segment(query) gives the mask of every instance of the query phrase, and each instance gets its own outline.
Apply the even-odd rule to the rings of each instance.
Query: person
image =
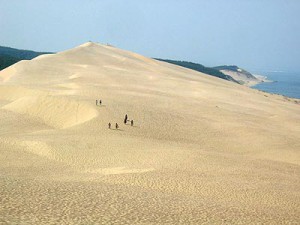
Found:
[[[133,126],[134,122],[133,124],[133,120],[131,120],[131,126]]]
[[[110,130],[111,128],[111,123],[109,121],[108,126]]]
[[[126,113],[124,120],[124,124],[128,123],[127,122],[128,117]]]
[[[115,126],[117,130],[119,127],[117,123],[116,124]]]
[[[101,105],[102,104],[102,100],[99,100],[99,104]]]
[[[98,100],[96,100],[96,105],[98,105]]]

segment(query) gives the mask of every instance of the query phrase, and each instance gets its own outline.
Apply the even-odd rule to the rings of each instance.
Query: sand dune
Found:
[[[266,93],[180,67],[151,59],[134,53],[109,46],[89,42],[67,51],[38,57],[29,61],[22,61],[0,72],[0,224],[203,224],[249,224],[253,223],[286,224],[297,224],[300,220],[300,143],[300,109],[299,100]],[[125,113],[134,121],[134,126],[122,124]],[[101,106],[95,106],[95,99],[103,101]],[[117,131],[114,127],[115,122],[121,126]],[[110,121],[114,129],[107,129]]]

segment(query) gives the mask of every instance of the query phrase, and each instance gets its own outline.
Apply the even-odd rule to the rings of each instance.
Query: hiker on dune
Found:
[[[126,113],[124,120],[124,124],[126,124],[128,119],[128,117]]]

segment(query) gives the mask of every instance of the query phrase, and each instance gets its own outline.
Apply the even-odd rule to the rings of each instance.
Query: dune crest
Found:
[[[87,103],[68,99],[67,98],[47,96],[26,96],[12,102],[2,107],[7,110],[8,110],[22,114],[25,114],[46,124],[54,128],[66,128],[74,126],[83,123],[92,119],[96,117],[99,113],[94,108]]]

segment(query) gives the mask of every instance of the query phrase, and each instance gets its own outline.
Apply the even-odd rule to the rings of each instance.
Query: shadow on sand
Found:
[[[109,130],[118,131],[123,131],[125,130],[118,128],[120,129],[112,128]]]
[[[136,125],[131,126],[131,124],[130,123],[126,123],[125,125],[133,127],[140,127]]]

